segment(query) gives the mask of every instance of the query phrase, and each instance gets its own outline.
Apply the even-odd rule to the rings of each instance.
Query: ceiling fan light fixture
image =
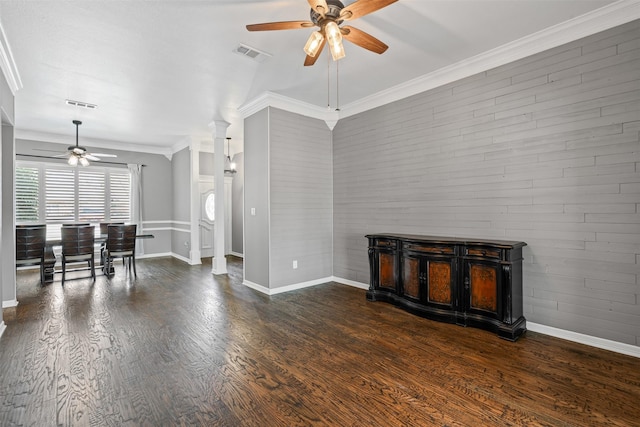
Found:
[[[72,166],[76,166],[78,163],[78,158],[76,155],[72,154],[68,157],[68,165]]]
[[[324,28],[327,39],[333,60],[336,61],[345,57],[345,53],[344,48],[342,41],[342,35],[339,27],[336,22],[331,21],[326,24]]]
[[[81,165],[81,166],[85,167],[89,165],[90,163],[85,157],[81,157],[80,156],[79,161]]]
[[[313,31],[310,35],[304,47],[304,52],[308,55],[312,57],[316,56],[321,46],[324,39],[323,35],[318,31]]]

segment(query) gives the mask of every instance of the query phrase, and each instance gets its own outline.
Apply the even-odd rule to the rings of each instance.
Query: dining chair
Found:
[[[95,234],[95,226],[86,225],[80,226],[62,226],[61,231],[62,249],[61,253],[62,259],[62,286],[64,286],[66,275],[67,262],[88,262],[92,277],[94,281],[96,277],[95,272],[94,247]]]
[[[124,265],[125,259],[128,260],[128,268],[130,273],[133,264],[133,271],[135,278],[137,275],[135,261],[135,251],[137,224],[131,224],[129,225],[109,225],[108,227],[105,254],[105,274],[110,275],[112,271],[114,258],[122,258]]]
[[[103,237],[107,235],[108,231],[108,226],[111,225],[124,225],[124,222],[100,222],[99,225],[100,233],[101,237]],[[101,243],[100,248],[100,263],[103,267],[105,263],[104,253],[106,246],[106,239]]]
[[[40,265],[40,283],[44,285],[45,279],[44,275],[45,265],[46,228],[46,225],[16,225],[16,266]]]
[[[108,226],[111,225],[123,225],[126,223],[122,222],[102,222],[99,224],[100,228],[100,234],[103,235],[107,235],[108,231]]]

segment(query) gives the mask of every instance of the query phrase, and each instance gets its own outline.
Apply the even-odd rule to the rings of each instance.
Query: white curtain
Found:
[[[142,165],[138,164],[126,164],[131,175],[131,198],[130,202],[131,210],[131,223],[137,224],[137,234],[143,234],[142,211]],[[136,255],[144,255],[143,239],[136,239]]]

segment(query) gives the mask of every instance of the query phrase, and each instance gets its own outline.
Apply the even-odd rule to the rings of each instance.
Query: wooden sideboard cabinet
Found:
[[[523,315],[522,266],[522,249],[527,243],[511,241],[470,239],[394,234],[371,234],[366,236],[369,242],[370,286],[366,296],[369,301],[383,301],[392,303],[408,311],[426,318],[467,326],[477,327],[497,333],[499,337],[513,341],[526,331],[526,321]]]

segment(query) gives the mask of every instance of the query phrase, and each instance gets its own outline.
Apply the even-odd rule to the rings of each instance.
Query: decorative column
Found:
[[[225,206],[224,163],[225,159],[224,150],[224,143],[226,136],[226,131],[230,123],[220,120],[216,120],[208,125],[212,131],[214,139],[214,190],[215,210],[214,233],[214,256],[212,262],[212,274],[227,274],[225,252]]]

